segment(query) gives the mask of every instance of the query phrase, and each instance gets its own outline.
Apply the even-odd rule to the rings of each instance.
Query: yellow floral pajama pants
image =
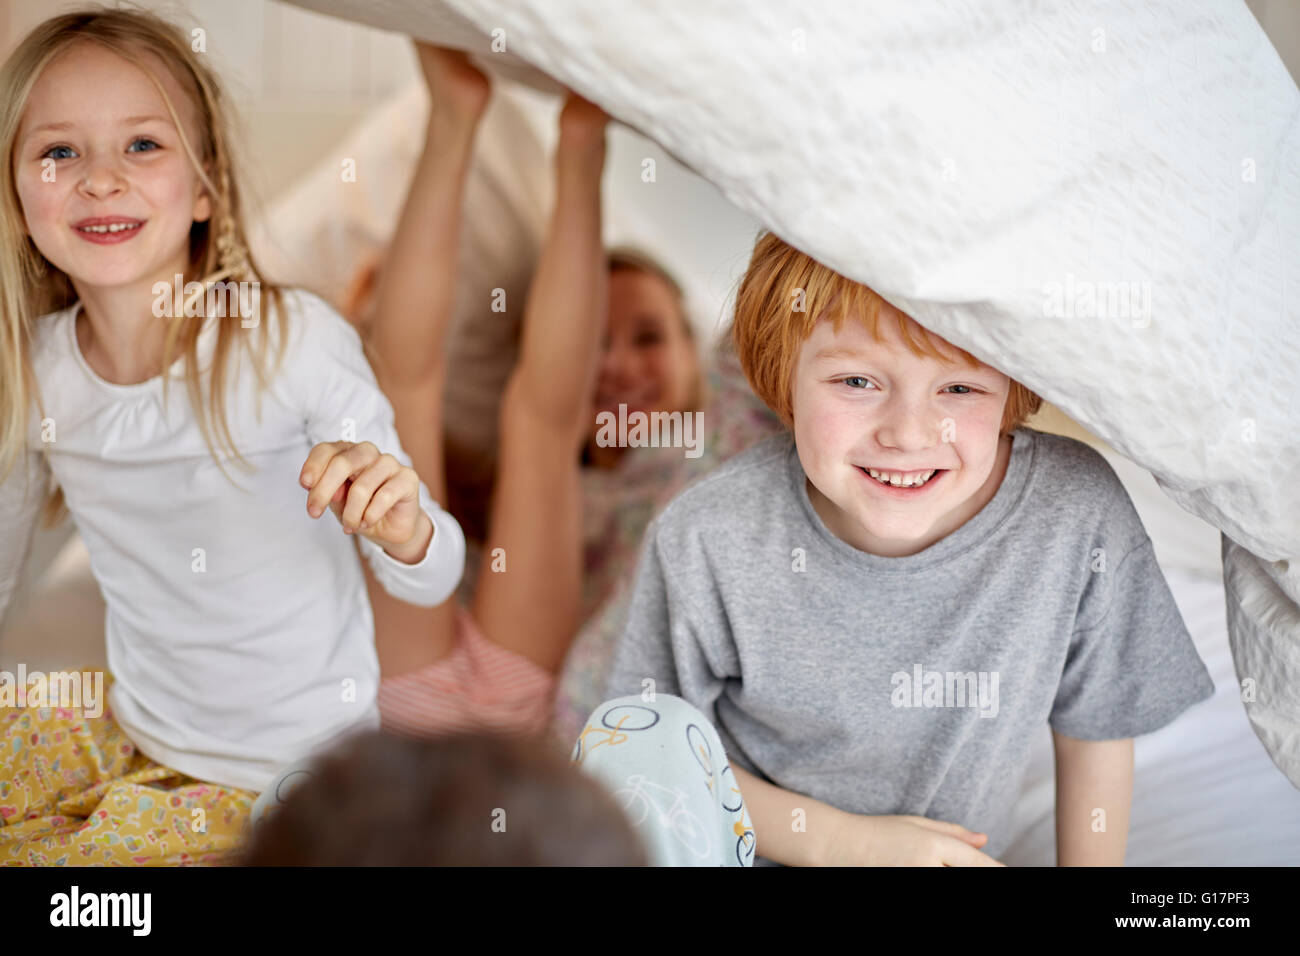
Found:
[[[29,707],[0,708],[0,865],[106,865],[110,866],[216,864],[230,861],[232,851],[239,848],[256,793],[202,782],[158,764],[139,752],[106,708],[99,717],[85,717],[79,708]]]

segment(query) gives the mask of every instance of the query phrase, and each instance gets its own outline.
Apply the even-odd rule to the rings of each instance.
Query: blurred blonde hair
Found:
[[[0,72],[0,194],[0,390],[0,480],[7,476],[24,446],[31,400],[43,408],[31,364],[31,343],[36,320],[47,313],[69,307],[76,301],[69,277],[47,260],[28,236],[15,181],[13,163],[16,136],[33,86],[45,67],[77,44],[97,43],[145,72],[157,87],[185,149],[213,204],[209,221],[192,223],[185,281],[199,281],[206,292],[211,283],[231,274],[230,263],[221,260],[234,251],[242,267],[237,278],[259,282],[259,346],[253,350],[238,313],[219,319],[207,393],[203,392],[196,344],[203,321],[187,321],[183,313],[168,320],[163,359],[165,397],[173,355],[184,355],[187,394],[206,442],[219,467],[223,451],[244,467],[251,467],[236,449],[225,412],[226,375],[232,350],[237,343],[249,350],[254,370],[264,388],[275,370],[266,362],[272,324],[280,322],[275,368],[282,358],[287,339],[278,287],[262,279],[249,254],[234,161],[230,109],[214,74],[200,60],[181,31],[153,14],[136,10],[91,8],[54,17],[38,25],[11,53]],[[199,143],[191,143],[182,120],[158,78],[143,65],[141,53],[157,55],[190,98],[198,118]],[[46,522],[53,522],[62,512],[62,491],[54,488],[46,505]],[[199,299],[206,318],[206,294]]]
[[[820,320],[829,319],[837,333],[848,316],[862,323],[873,337],[880,340],[879,322],[882,313],[895,315],[901,339],[914,354],[949,362],[964,361],[974,368],[983,365],[976,357],[929,331],[882,299],[875,291],[832,270],[768,231],[758,238],[749,265],[738,289],[731,335],[740,363],[754,392],[789,426],[793,424],[792,385],[795,362],[801,347]],[[1042,398],[1012,379],[1001,423],[1001,433],[1008,433],[1021,425],[1040,408]],[[792,298],[798,289],[803,293],[803,309],[793,309]]]

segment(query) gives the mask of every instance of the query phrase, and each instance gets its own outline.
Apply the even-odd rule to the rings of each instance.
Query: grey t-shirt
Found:
[[[966,524],[918,554],[890,559],[860,551],[831,533],[812,508],[793,439],[785,434],[758,444],[680,494],[648,528],[628,620],[616,657],[607,696],[643,693],[643,679],[654,678],[656,692],[680,695],[715,723],[731,761],[777,785],[858,814],[918,814],[990,834],[985,851],[996,857],[1010,843],[1007,827],[1032,746],[1045,721],[1058,733],[1081,739],[1120,739],[1155,731],[1214,690],[1154,558],[1152,545],[1119,479],[1101,456],[1080,442],[1023,428],[1015,431],[1007,474],[992,499]]]

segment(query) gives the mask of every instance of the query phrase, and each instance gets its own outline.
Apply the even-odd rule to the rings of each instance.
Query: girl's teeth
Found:
[[[107,225],[98,225],[81,227],[82,231],[101,233],[113,233],[138,227],[138,223],[116,223]]]
[[[884,472],[873,469],[867,469],[869,475],[882,483],[888,484],[894,487],[919,487],[926,483],[936,471],[932,470],[915,475],[904,475],[900,473]]]

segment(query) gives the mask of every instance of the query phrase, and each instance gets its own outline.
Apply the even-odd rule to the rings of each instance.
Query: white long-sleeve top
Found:
[[[258,379],[244,357],[232,364],[226,408],[236,448],[256,469],[252,474],[227,461],[233,485],[213,460],[179,377],[172,380],[164,409],[161,376],[136,385],[108,384],[87,365],[75,338],[77,306],[39,319],[34,337],[33,362],[46,418],[33,409],[26,456],[0,490],[0,615],[5,609],[26,553],[48,471],[61,487],[107,604],[105,628],[112,714],[146,756],[198,779],[253,790],[264,789],[277,769],[354,728],[378,726],[378,671],[372,615],[354,539],[387,592],[416,605],[434,606],[451,596],[463,572],[465,543],[460,526],[420,487],[420,500],[436,529],[423,560],[405,565],[362,537],[346,536],[331,512],[312,520],[298,476],[312,446],[324,441],[369,441],[409,465],[396,433],[392,408],[375,381],[355,330],[318,296],[295,289],[285,294],[289,341],[282,366],[258,404]],[[206,369],[217,325],[209,318],[200,337],[201,366]],[[178,377],[183,359],[169,371]]]

